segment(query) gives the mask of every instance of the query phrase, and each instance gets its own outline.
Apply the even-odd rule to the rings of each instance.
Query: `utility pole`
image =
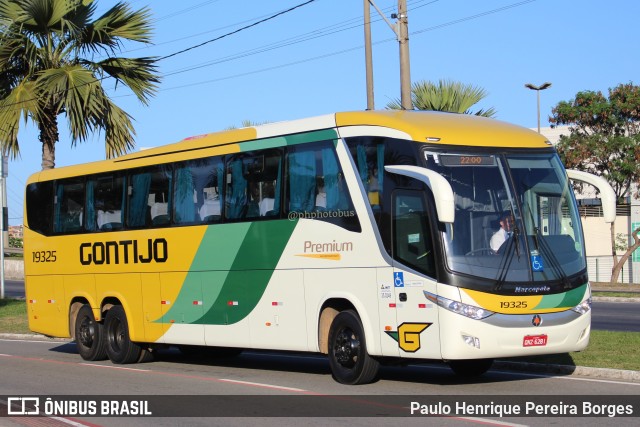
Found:
[[[365,47],[366,75],[367,99],[367,110],[375,110],[374,101],[373,76],[372,54],[371,33],[370,8],[370,0],[364,0],[364,25]]]
[[[387,24],[396,35],[400,48],[400,72],[401,94],[401,107],[406,110],[412,110],[410,68],[408,34],[408,25],[406,0],[398,0],[398,13],[390,15],[394,19],[398,19],[397,24],[391,24],[381,11],[376,5],[374,0],[364,0],[365,44],[365,54],[367,85],[367,109],[374,109],[373,94],[373,75],[371,57],[370,7],[372,5]]]
[[[412,110],[413,108],[411,97],[411,84],[410,71],[409,48],[408,25],[406,0],[398,0],[398,23],[397,21],[398,29],[397,34],[399,43],[400,57],[401,100],[401,105],[404,110]]]

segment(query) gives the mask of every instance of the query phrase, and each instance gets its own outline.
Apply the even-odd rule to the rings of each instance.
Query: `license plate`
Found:
[[[547,342],[547,335],[537,335],[533,336],[525,336],[523,340],[523,347],[542,346],[546,346]]]

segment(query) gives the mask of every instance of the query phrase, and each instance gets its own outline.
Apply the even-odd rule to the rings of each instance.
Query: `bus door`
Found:
[[[438,311],[436,305],[425,298],[424,291],[436,293],[436,262],[426,198],[422,191],[398,189],[392,193],[392,254],[394,259],[393,274],[393,288],[395,297],[397,330],[396,335],[401,356],[411,356],[429,358],[440,358],[439,328],[437,322]]]

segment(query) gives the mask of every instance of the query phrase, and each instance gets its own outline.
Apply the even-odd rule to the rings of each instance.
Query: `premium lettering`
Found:
[[[92,243],[88,242],[80,244],[80,263],[83,265],[99,265],[140,263],[144,264],[153,262],[160,263],[166,262],[168,258],[168,244],[165,238],[159,238],[157,239],[147,239],[146,241],[130,240],[99,242]]]

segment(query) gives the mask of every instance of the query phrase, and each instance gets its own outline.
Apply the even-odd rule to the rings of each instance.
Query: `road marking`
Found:
[[[88,366],[96,367],[100,368],[115,369],[133,371],[145,372],[149,372],[152,370],[147,369],[133,368],[118,366],[104,365],[89,363],[85,363],[81,362],[77,364]]]
[[[492,419],[488,419],[473,417],[450,417],[453,419],[472,422],[487,425],[503,426],[512,427],[528,427],[528,425],[512,423],[494,420]]]
[[[302,389],[296,388],[269,384],[252,382],[238,380],[228,379],[219,379],[219,381],[243,385],[253,386],[280,390],[300,392],[305,393],[309,391]]]

